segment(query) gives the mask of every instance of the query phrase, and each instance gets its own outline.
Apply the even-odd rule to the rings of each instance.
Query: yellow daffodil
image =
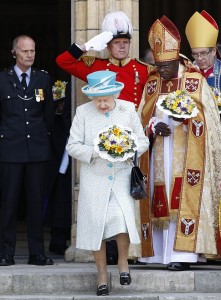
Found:
[[[115,152],[121,154],[123,151],[124,153],[124,151],[123,147],[119,146],[117,146],[115,150]]]

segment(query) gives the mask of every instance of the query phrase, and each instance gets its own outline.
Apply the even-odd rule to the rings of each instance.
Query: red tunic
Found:
[[[124,62],[126,63],[122,66],[119,66],[119,61],[115,60],[107,59],[102,59],[94,57],[86,56],[82,56],[83,52],[74,44],[73,44],[70,49],[66,51],[59,55],[56,59],[57,65],[65,71],[78,78],[86,82],[87,82],[87,75],[93,72],[101,70],[109,70],[117,73],[116,81],[124,82],[124,88],[121,92],[119,98],[120,99],[126,100],[134,103],[137,109],[140,103],[144,87],[148,77],[148,65],[137,60],[128,58]]]

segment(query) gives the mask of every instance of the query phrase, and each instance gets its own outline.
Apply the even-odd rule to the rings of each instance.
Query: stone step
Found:
[[[58,299],[62,300],[67,299],[96,299],[95,293],[97,282],[97,275],[95,263],[84,263],[65,262],[61,259],[55,259],[55,265],[51,266],[33,266],[27,265],[27,259],[16,257],[16,265],[7,267],[0,267],[0,300],[8,298],[3,298],[3,296],[13,297],[8,299],[21,299],[20,296],[27,300],[28,295],[32,295],[33,299]],[[165,266],[159,265],[130,265],[132,280],[131,286],[120,286],[119,281],[118,266],[108,266],[109,277],[108,282],[111,292],[108,299],[172,299],[188,299],[188,295],[193,295],[193,299],[217,299],[221,300],[221,265],[192,265],[190,271],[182,272],[174,272],[166,270]],[[208,298],[200,297],[205,293]],[[169,293],[171,298],[164,298]]]
[[[71,300],[75,299],[73,295],[65,295],[62,294],[58,295],[52,295],[54,296],[48,295],[16,295],[10,296],[12,295],[0,295],[0,299],[3,300]]]
[[[213,293],[187,293],[183,294],[171,293],[143,293],[129,294],[131,295],[119,293],[114,295],[110,294],[107,298],[107,300],[221,300],[221,294]],[[91,294],[71,294],[69,295],[59,294],[56,295],[18,295],[14,296],[8,295],[1,295],[0,298],[2,300],[93,300],[97,300],[102,298]]]
[[[221,295],[218,295],[214,293],[208,294],[200,293],[174,294],[162,293],[164,294],[157,294],[141,293],[139,294],[135,293],[137,294],[127,295],[120,295],[122,294],[110,295],[108,296],[107,300],[136,300],[219,300],[221,299]],[[82,295],[78,295],[80,296],[74,296],[73,300],[85,300],[100,299],[100,297],[93,296],[87,295],[89,296]],[[49,299],[52,300],[54,299]]]

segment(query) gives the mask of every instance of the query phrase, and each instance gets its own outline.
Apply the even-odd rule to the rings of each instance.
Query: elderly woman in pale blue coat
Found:
[[[122,83],[116,81],[116,73],[108,71],[98,71],[88,75],[88,85],[81,89],[92,101],[82,105],[77,108],[70,132],[70,137],[66,148],[70,156],[74,157],[81,162],[80,171],[80,186],[78,202],[76,247],[81,249],[92,250],[93,252],[98,271],[98,282],[97,295],[108,295],[107,278],[106,253],[106,245],[105,240],[112,238],[116,238],[119,256],[118,263],[120,275],[120,284],[125,285],[131,284],[131,278],[128,267],[128,249],[130,243],[139,244],[140,241],[135,222],[134,207],[134,200],[130,195],[130,177],[132,165],[131,160],[111,162],[106,159],[101,158],[98,153],[94,150],[94,140],[97,136],[98,132],[109,126],[121,124],[123,126],[130,127],[137,138],[138,156],[146,151],[149,145],[149,140],[145,135],[141,124],[133,103],[116,99],[123,87]]]

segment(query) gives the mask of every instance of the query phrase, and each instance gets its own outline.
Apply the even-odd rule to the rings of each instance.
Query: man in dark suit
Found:
[[[2,241],[0,261],[0,266],[7,266],[15,264],[14,257],[16,241],[16,221],[17,209],[21,188],[24,183],[25,195],[27,203],[27,234],[29,253],[28,264],[35,265],[52,265],[53,261],[45,255],[43,232],[43,196],[45,165],[49,158],[50,147],[49,136],[54,114],[54,105],[52,95],[52,89],[50,77],[46,72],[32,68],[35,58],[35,42],[31,37],[24,35],[14,38],[12,54],[16,61],[15,65],[8,69],[0,73],[0,167],[1,189],[1,205],[2,215],[1,219]]]

